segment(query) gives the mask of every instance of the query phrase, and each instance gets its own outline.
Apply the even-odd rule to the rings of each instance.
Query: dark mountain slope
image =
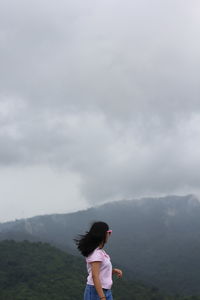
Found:
[[[0,241],[0,299],[5,300],[82,300],[86,277],[85,267],[85,263],[83,259],[68,254],[45,243],[31,243],[27,241],[17,242],[10,240]],[[156,287],[147,287],[140,283],[121,280],[115,280],[114,287],[114,294],[115,300],[173,300],[175,299],[160,293]]]
[[[192,195],[182,197],[172,196],[160,198],[147,198],[129,201],[121,201],[107,204],[91,209],[70,214],[63,214],[39,216],[33,218],[0,224],[0,238],[5,239],[7,234],[11,234],[22,239],[24,234],[35,240],[40,240],[49,242],[64,250],[77,254],[73,240],[77,234],[85,232],[92,221],[99,220],[103,220],[109,223],[113,230],[111,239],[107,246],[107,249],[111,255],[113,261],[125,267],[129,270],[129,275],[134,279],[138,279],[150,284],[155,285],[164,290],[172,293],[191,294],[196,294],[200,293],[200,286],[199,282],[200,274],[200,261],[199,257],[200,249],[200,202]]]

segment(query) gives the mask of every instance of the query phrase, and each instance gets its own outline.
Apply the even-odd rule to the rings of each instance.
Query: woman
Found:
[[[85,235],[81,235],[79,239],[75,239],[76,244],[78,249],[86,258],[87,268],[88,272],[87,283],[84,294],[84,300],[100,300],[98,299],[107,300],[113,300],[112,295],[111,289],[112,285],[112,274],[116,274],[119,278],[122,277],[122,271],[118,269],[112,269],[112,266],[109,255],[102,249],[110,236],[112,232],[107,224],[103,222],[94,222],[89,231]]]

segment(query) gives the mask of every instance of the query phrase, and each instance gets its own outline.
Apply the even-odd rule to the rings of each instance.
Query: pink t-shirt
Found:
[[[112,266],[109,255],[102,249],[98,248],[97,248],[87,257],[86,258],[87,266],[88,274],[89,274],[87,278],[87,284],[94,285],[91,268],[91,262],[99,261],[101,262],[100,266],[100,270],[99,277],[102,287],[102,288],[109,289],[111,288],[113,282],[112,279]]]

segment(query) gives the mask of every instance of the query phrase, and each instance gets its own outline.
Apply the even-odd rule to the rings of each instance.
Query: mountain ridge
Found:
[[[200,249],[200,203],[196,196],[190,194],[185,196],[171,196],[156,198],[147,197],[135,200],[123,200],[105,204],[82,211],[66,214],[58,214],[39,216],[7,224],[0,224],[0,239],[5,239],[8,234],[17,240],[22,240],[24,235],[31,240],[48,242],[64,250],[76,255],[79,255],[73,241],[74,237],[85,232],[93,221],[99,220],[103,220],[107,222],[113,230],[111,242],[106,247],[114,261],[125,267],[129,272],[128,276],[134,279],[138,278],[146,283],[155,284],[160,288],[167,291],[188,294],[200,293],[200,287],[197,283],[200,273],[199,253]]]

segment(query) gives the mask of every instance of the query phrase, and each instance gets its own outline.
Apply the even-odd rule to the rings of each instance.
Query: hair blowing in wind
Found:
[[[95,250],[102,242],[103,246],[105,243],[106,237],[106,233],[109,228],[109,226],[104,222],[94,222],[91,227],[89,231],[84,235],[80,235],[80,238],[78,239],[74,239],[75,242],[79,251],[80,251],[82,255],[87,257],[87,256]]]

